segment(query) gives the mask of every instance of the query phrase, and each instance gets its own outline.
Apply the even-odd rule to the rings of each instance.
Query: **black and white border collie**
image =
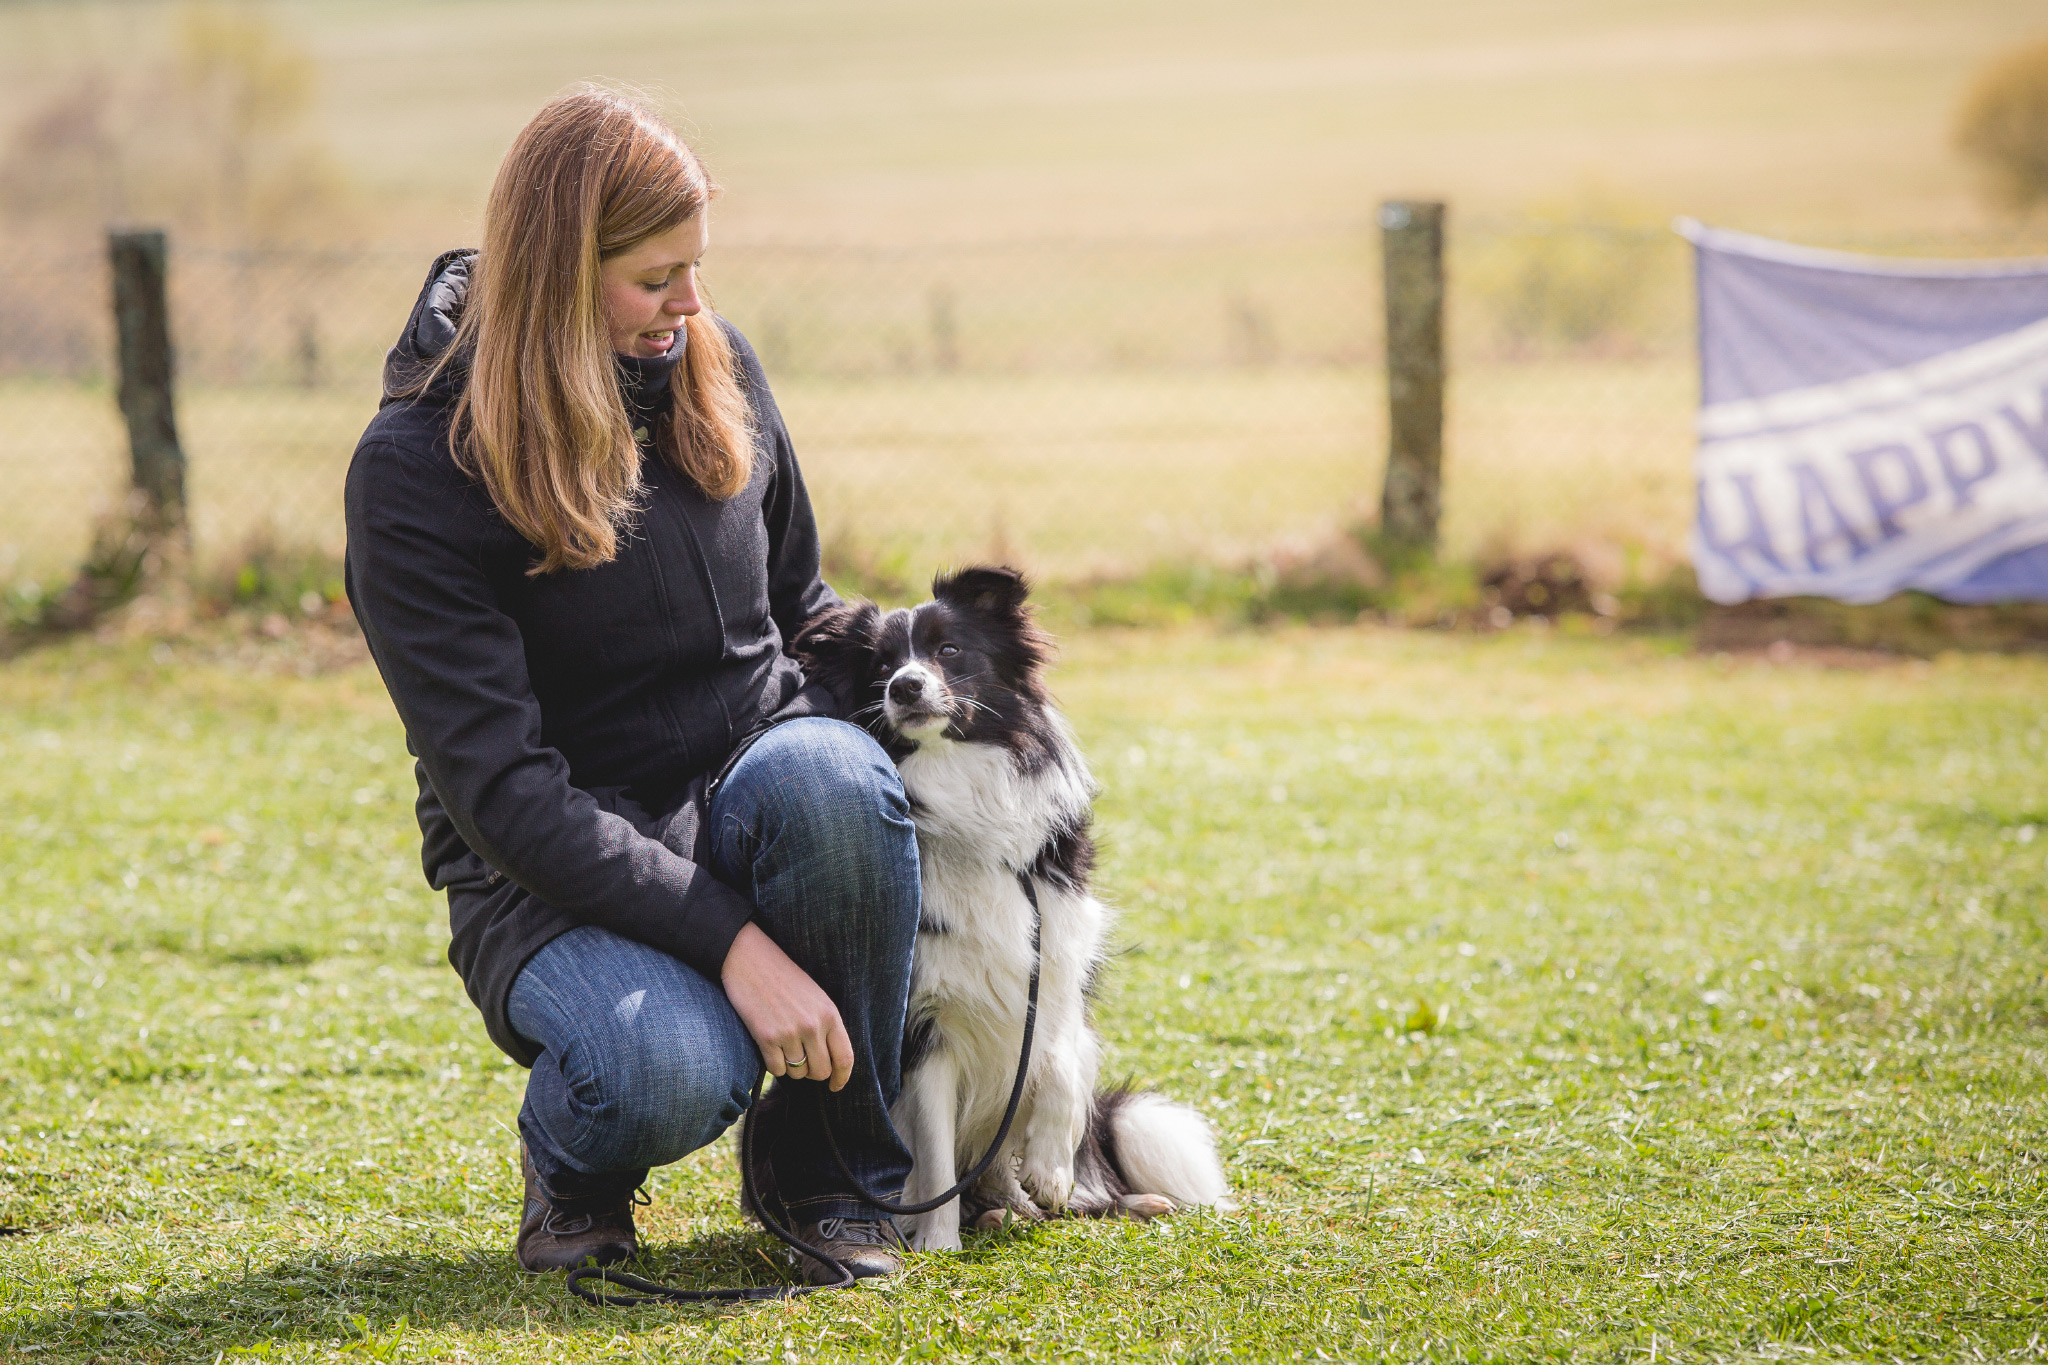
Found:
[[[891,1118],[914,1158],[904,1200],[917,1203],[945,1191],[993,1140],[1015,1078],[1031,963],[1031,910],[1019,874],[1030,877],[1040,905],[1042,954],[1039,1015],[1027,1087],[1004,1152],[966,1201],[969,1222],[988,1228],[1008,1215],[1035,1220],[1064,1212],[1152,1217],[1185,1205],[1230,1205],[1210,1126],[1195,1110],[1148,1092],[1097,1091],[1101,1046],[1088,1017],[1089,990],[1104,961],[1111,915],[1088,889],[1094,850],[1089,831],[1094,783],[1069,728],[1043,686],[1051,641],[1033,622],[1024,576],[1009,568],[979,567],[936,578],[931,603],[885,612],[870,603],[850,603],[814,618],[793,642],[793,653],[891,753],[911,800],[922,870],[922,906],[903,1049],[903,1085]],[[963,1201],[955,1200],[904,1228],[917,1249],[959,1248]]]

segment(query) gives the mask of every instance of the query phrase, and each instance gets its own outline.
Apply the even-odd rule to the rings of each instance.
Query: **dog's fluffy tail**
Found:
[[[1227,1210],[1234,1207],[1210,1126],[1195,1109],[1153,1093],[1116,1090],[1098,1096],[1098,1124],[1108,1137],[1107,1152],[1124,1184],[1134,1193],[1164,1196],[1178,1206],[1205,1205]]]

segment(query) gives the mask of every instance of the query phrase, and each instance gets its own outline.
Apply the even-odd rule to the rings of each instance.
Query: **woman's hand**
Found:
[[[766,1067],[774,1076],[798,1079],[827,1079],[832,1092],[844,1088],[856,1063],[852,1045],[836,1005],[825,992],[758,927],[749,922],[734,939],[720,973],[727,996],[756,1043]]]

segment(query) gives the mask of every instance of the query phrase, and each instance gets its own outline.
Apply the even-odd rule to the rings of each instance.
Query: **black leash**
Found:
[[[1027,991],[1027,1003],[1019,1062],[1002,1121],[990,1146],[968,1173],[940,1196],[915,1204],[896,1204],[876,1195],[853,1173],[838,1146],[821,1107],[820,1118],[827,1144],[845,1180],[868,1203],[894,1215],[919,1214],[935,1210],[966,1191],[985,1174],[999,1153],[1009,1133],[1025,1088],[1033,1043],[1040,979],[1042,925],[1037,892],[1028,873],[1018,872],[1018,881],[1032,909],[1032,947],[1033,963]]]
[[[752,1207],[768,1232],[784,1244],[829,1266],[840,1277],[828,1284],[793,1284],[682,1290],[607,1267],[585,1266],[570,1270],[567,1287],[585,1302],[597,1307],[640,1306],[669,1303],[788,1299],[814,1292],[852,1287],[857,1279],[843,1262],[803,1240],[774,1220],[754,1185],[753,1125],[743,1126],[740,1158],[744,1202]],[[988,1171],[1006,1142],[1025,1089],[1033,1045],[1042,960],[1042,919],[1036,887],[1027,871],[1016,875],[1032,911],[1032,964],[1018,1066],[1001,1124],[987,1150],[966,1175],[938,1197],[914,1204],[897,1204],[875,1195],[850,1168],[833,1135],[822,1104],[818,1111],[826,1142],[845,1180],[864,1201],[892,1215],[918,1214],[937,1209],[966,1191]],[[750,1108],[759,1102],[763,1080],[757,1077],[751,1090]],[[633,1292],[623,1295],[608,1292],[613,1285]]]
[[[799,1239],[793,1232],[776,1222],[752,1187],[754,1126],[748,1125],[742,1128],[741,1160],[743,1185],[747,1198],[767,1230],[781,1242],[816,1259],[837,1272],[838,1278],[827,1285],[793,1284],[719,1288],[704,1290],[682,1290],[607,1267],[581,1266],[568,1271],[568,1288],[585,1302],[598,1307],[622,1307],[685,1302],[720,1302],[793,1298],[819,1290],[849,1288],[857,1282],[848,1267],[828,1253]],[[750,1108],[759,1102],[763,1082],[758,1075],[751,1089]],[[623,1295],[609,1293],[611,1285],[634,1292]],[[587,1287],[585,1281],[599,1281],[600,1288]]]

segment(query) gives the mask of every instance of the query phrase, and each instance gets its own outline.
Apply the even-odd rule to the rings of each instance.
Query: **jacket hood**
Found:
[[[380,407],[411,396],[449,401],[459,392],[467,367],[459,362],[446,367],[427,390],[414,394],[414,387],[452,342],[464,306],[476,252],[473,248],[446,251],[434,260],[397,343],[386,353]]]
[[[456,356],[425,390],[414,393],[414,387],[453,342],[463,311],[477,253],[475,249],[457,249],[442,253],[432,264],[402,333],[385,358],[381,406],[412,397],[439,403],[453,403],[467,380],[467,357]],[[679,327],[674,344],[666,355],[653,358],[616,357],[622,391],[639,422],[651,422],[666,406],[663,399],[671,375],[682,357],[687,332]]]

